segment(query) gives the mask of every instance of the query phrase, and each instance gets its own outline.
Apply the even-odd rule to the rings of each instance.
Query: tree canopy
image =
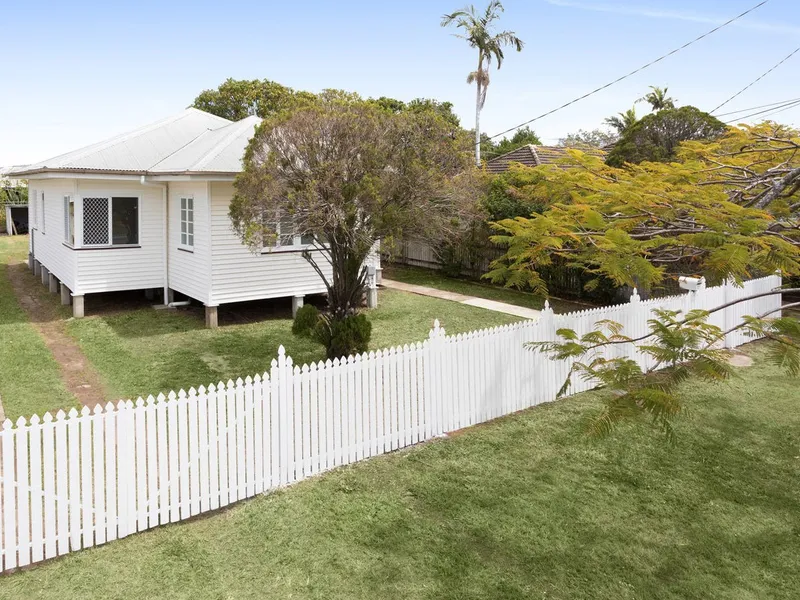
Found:
[[[536,133],[527,126],[517,129],[511,138],[504,137],[496,143],[487,137],[482,144],[483,157],[488,160],[517,149],[528,144],[541,145],[541,141]]]
[[[726,125],[711,115],[691,106],[685,106],[678,108],[666,108],[647,115],[620,131],[621,136],[607,157],[607,163],[612,166],[621,166],[625,163],[640,163],[644,161],[668,161],[673,159],[678,146],[681,142],[692,140],[712,141],[728,130]]]
[[[287,224],[295,234],[304,236],[309,246],[303,254],[324,281],[328,291],[328,322],[344,321],[358,312],[365,289],[366,275],[365,260],[377,241],[401,235],[406,231],[423,232],[430,229],[441,230],[452,227],[459,214],[462,198],[471,201],[476,195],[469,187],[473,169],[469,169],[466,136],[434,110],[392,112],[356,95],[322,94],[316,101],[291,112],[283,112],[264,121],[246,151],[244,169],[235,182],[236,192],[229,211],[233,226],[244,242],[256,251],[273,246],[278,234],[278,223]],[[463,202],[468,207],[475,202]]]
[[[193,107],[233,121],[237,121],[253,115],[266,118],[290,107],[299,99],[311,99],[314,95],[307,92],[297,91],[270,80],[236,80],[230,77],[216,89],[205,90],[196,97],[192,105]]]
[[[528,285],[541,292],[547,292],[538,272],[558,257],[594,275],[590,288],[606,278],[618,286],[626,285],[649,289],[661,283],[670,272],[704,275],[711,283],[732,277],[736,280],[781,269],[786,274],[800,274],[800,139],[798,132],[769,123],[755,127],[731,128],[725,136],[712,143],[691,142],[681,145],[674,163],[645,162],[617,168],[576,150],[570,150],[572,168],[565,169],[554,166],[535,167],[539,178],[525,194],[556,199],[540,214],[501,221],[495,225],[498,234],[492,238],[509,249],[489,275],[492,279],[519,286]]]
[[[237,80],[229,78],[217,88],[203,91],[194,99],[193,107],[233,121],[237,121],[253,115],[263,118],[268,118],[286,110],[292,110],[317,99],[318,95],[307,91],[298,91],[269,80]],[[460,126],[459,120],[453,111],[452,103],[423,98],[417,98],[407,102],[387,97],[367,100],[384,110],[394,113],[432,111],[456,128]],[[341,91],[327,90],[322,94],[329,98]]]
[[[596,128],[590,131],[580,129],[559,140],[559,145],[566,147],[576,147],[603,148],[614,144],[619,137],[615,134],[603,129]]]

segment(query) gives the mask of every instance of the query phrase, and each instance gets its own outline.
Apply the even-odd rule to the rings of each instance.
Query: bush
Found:
[[[321,317],[314,331],[316,339],[326,347],[327,357],[330,359],[362,353],[367,351],[371,335],[371,324],[364,313],[336,320]]]
[[[306,304],[297,310],[292,327],[292,333],[296,335],[305,336],[311,336],[313,332],[320,320],[320,314],[318,309],[314,305]]]

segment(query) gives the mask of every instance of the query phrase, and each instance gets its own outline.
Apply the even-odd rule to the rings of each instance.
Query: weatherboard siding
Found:
[[[232,229],[228,213],[233,191],[232,183],[211,183],[212,292],[211,303],[216,304],[321,293],[325,292],[324,282],[299,252],[280,252],[256,254],[243,245]],[[322,258],[321,265],[329,271],[329,267]]]
[[[46,179],[42,180],[31,180],[29,186],[29,196],[31,237],[36,259],[71,290],[75,290],[75,262],[74,251],[65,245],[65,234],[64,195],[74,195],[74,181],[65,179]],[[43,192],[45,200],[44,229],[42,229],[41,198]],[[34,224],[34,203],[36,211]]]
[[[169,287],[189,297],[207,304],[210,298],[210,278],[211,274],[210,257],[210,235],[208,182],[173,182],[169,186]],[[194,246],[190,251],[181,247],[181,217],[180,210],[182,197],[192,197],[194,201]]]
[[[137,182],[110,180],[79,180],[78,198],[98,196],[139,196],[139,247],[125,248],[104,248],[75,250],[77,269],[76,293],[82,294],[152,288],[160,288],[165,284],[164,261],[164,218],[163,193],[161,187],[143,186]]]

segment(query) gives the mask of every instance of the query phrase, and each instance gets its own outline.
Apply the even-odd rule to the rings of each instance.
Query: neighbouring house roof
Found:
[[[529,144],[487,161],[486,166],[490,173],[498,174],[506,171],[511,163],[518,163],[532,167],[550,164],[556,164],[561,159],[568,157],[568,150],[577,149],[594,156],[604,157],[606,153],[602,150],[588,147],[574,148],[559,146],[545,146]]]
[[[16,177],[46,172],[99,173],[141,175],[153,174],[200,174],[207,173],[234,174],[242,170],[241,160],[246,146],[260,120],[253,116],[236,123],[194,108],[189,108],[171,117],[112,138],[38,163],[16,169],[11,173]]]

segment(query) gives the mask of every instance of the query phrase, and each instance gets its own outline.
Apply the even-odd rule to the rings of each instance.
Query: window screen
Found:
[[[88,246],[95,245],[105,245],[109,244],[109,199],[104,197],[102,198],[83,198],[83,244]]]

